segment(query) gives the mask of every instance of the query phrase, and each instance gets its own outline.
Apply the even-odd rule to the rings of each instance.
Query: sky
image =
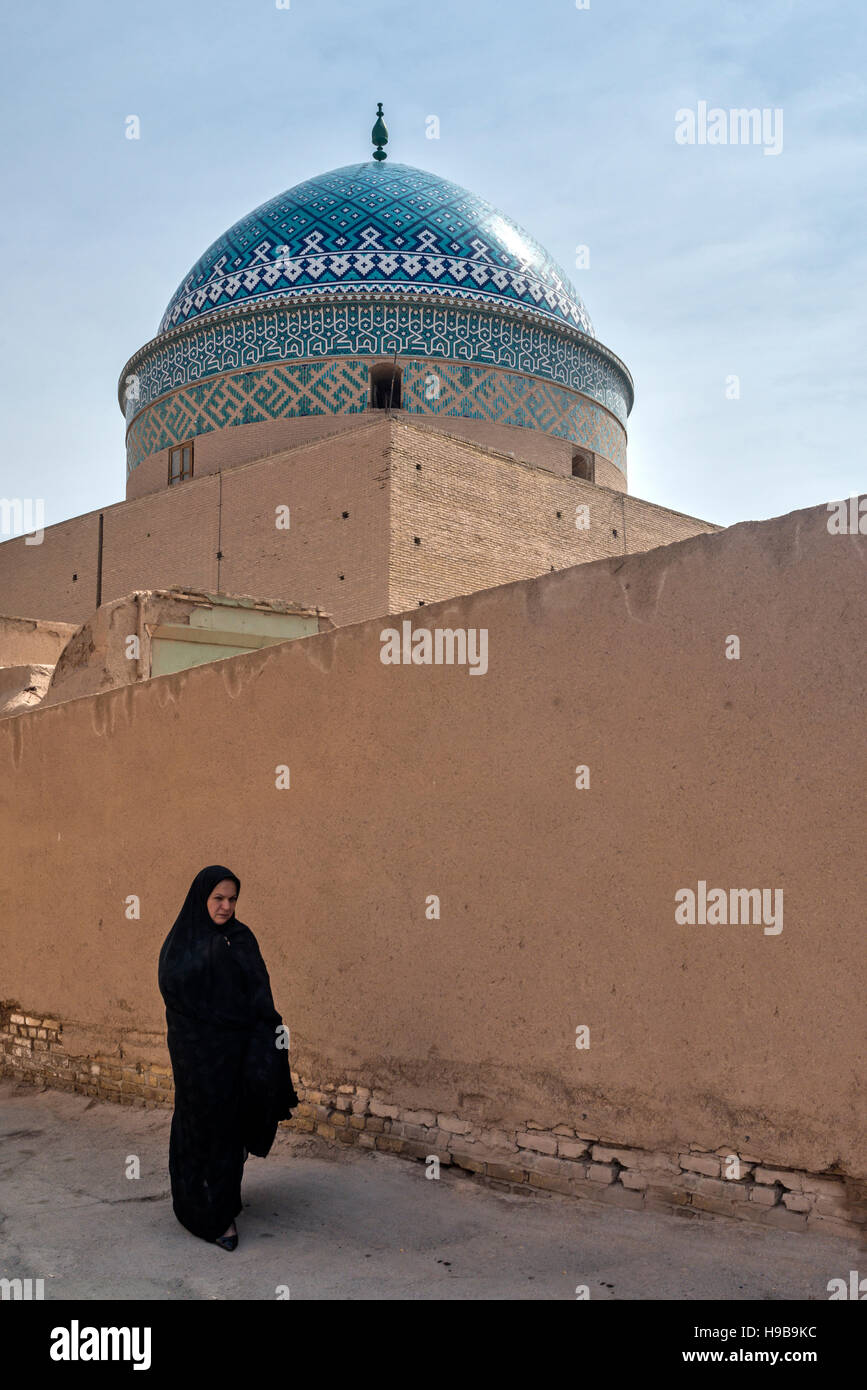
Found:
[[[862,0],[818,4],[794,0],[654,0],[441,0],[436,5],[378,0],[151,0],[140,6],[85,0],[64,7],[36,1],[4,8],[0,57],[4,310],[0,324],[0,496],[43,498],[46,526],[125,498],[124,424],[115,393],[125,361],[155,334],[167,302],[198,257],[232,223],[268,198],[320,172],[368,158],[377,100],[384,103],[391,159],[438,173],[487,199],[541,241],[578,287],[600,340],[628,364],[637,395],[629,423],[629,489],[634,495],[721,524],[766,518],[866,490],[862,414],[867,308],[865,91],[867,9]],[[767,134],[750,143],[680,142],[702,102],[708,110],[760,109]],[[130,115],[140,121],[140,139],[126,138]]]

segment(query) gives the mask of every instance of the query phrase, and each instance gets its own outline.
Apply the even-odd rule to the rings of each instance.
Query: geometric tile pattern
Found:
[[[194,265],[170,301],[160,327],[160,333],[208,313],[265,298],[312,300],[346,289],[361,295],[391,289],[419,297],[433,292],[469,303],[484,301],[524,306],[594,337],[593,326],[574,285],[535,239],[484,199],[435,174],[395,162],[369,160],[323,173],[274,197],[234,224]]]
[[[228,426],[299,415],[361,413],[369,407],[369,358],[330,358],[309,362],[280,364],[230,373],[170,392],[138,414],[127,435],[127,473],[131,472],[143,459],[182,440]],[[466,364],[402,357],[401,409],[414,413],[463,417],[534,428],[582,444],[609,459],[626,472],[626,436],[613,416],[586,398],[543,379],[473,363]]]
[[[598,400],[625,425],[633,397],[631,381],[623,365],[597,341],[575,337],[551,325],[531,322],[512,311],[484,310],[449,304],[344,301],[281,306],[214,317],[146,345],[127,365],[121,378],[121,400],[125,398],[125,383],[132,377],[135,389],[126,398],[126,421],[171,390],[238,368],[295,359],[371,356],[414,355],[490,365],[545,378]]]

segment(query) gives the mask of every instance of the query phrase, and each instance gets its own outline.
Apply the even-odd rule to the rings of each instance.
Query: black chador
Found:
[[[220,881],[232,880],[239,894],[241,881],[223,865],[210,865],[196,875],[179,914],[159,953],[158,983],[166,1006],[167,1040],[174,1076],[175,1104],[170,1137],[169,1160],[173,1208],[178,1219],[190,1232],[212,1243],[224,1234],[241,1210],[241,1181],[247,1152],[265,1157],[273,1144],[277,1125],[300,1102],[291,1081],[287,1038],[273,1000],[268,973],[253,932],[233,915],[224,920],[213,920],[206,904]]]

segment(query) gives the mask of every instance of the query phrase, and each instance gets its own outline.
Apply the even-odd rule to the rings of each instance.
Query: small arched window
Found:
[[[370,405],[372,409],[401,409],[401,384],[402,372],[400,366],[393,362],[380,362],[370,367]]]

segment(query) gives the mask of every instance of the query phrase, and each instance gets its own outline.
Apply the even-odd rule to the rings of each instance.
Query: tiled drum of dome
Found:
[[[295,358],[352,356],[359,353],[385,356],[411,354],[484,363],[547,378],[597,399],[625,425],[632,402],[632,387],[624,370],[594,341],[574,340],[559,332],[486,309],[412,304],[343,302],[256,310],[204,323],[167,339],[157,339],[133,358],[121,384],[126,385],[135,377],[135,393],[127,396],[127,420],[174,388],[232,369]]]
[[[622,363],[598,339],[575,287],[539,243],[485,200],[436,175],[397,163],[369,161],[324,173],[273,198],[236,223],[197,261],[167,307],[158,336],[130,359],[119,389],[128,424],[128,469],[174,442],[228,426],[309,414],[352,413],[368,408],[370,359],[397,356],[404,371],[402,409],[524,426],[587,444],[625,470],[625,425],[632,403],[632,382]],[[436,398],[424,386],[433,372],[440,384]]]
[[[300,415],[360,413],[368,409],[369,361],[333,358],[309,363],[282,363],[270,367],[223,374],[206,382],[170,393],[137,415],[128,434],[128,473],[149,456],[176,443],[221,428]],[[625,435],[615,418],[588,399],[536,378],[473,364],[462,365],[410,359],[403,362],[402,408],[411,413],[460,417],[536,428],[587,446],[625,470]],[[431,376],[436,376],[435,394],[431,393]]]

